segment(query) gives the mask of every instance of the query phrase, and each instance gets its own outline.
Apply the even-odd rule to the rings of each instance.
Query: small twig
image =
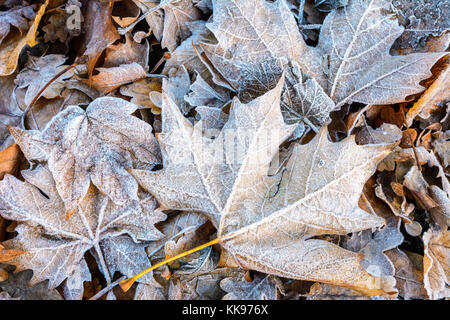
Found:
[[[127,278],[125,277],[127,276],[122,276],[122,277],[118,279],[101,290],[99,292],[89,299],[90,300],[96,300],[100,298],[105,294],[112,290],[115,286],[119,284],[119,282]]]

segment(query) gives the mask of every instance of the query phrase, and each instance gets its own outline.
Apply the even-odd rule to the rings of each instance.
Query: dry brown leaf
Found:
[[[403,183],[405,187],[409,189],[412,193],[414,197],[423,209],[429,210],[438,206],[438,205],[432,198],[428,193],[429,184],[425,180],[422,175],[417,166],[413,166],[404,177],[404,181]]]
[[[162,87],[161,83],[156,81],[149,78],[139,80],[135,81],[131,84],[122,86],[120,89],[121,94],[133,98],[129,101],[135,104],[142,108],[149,108],[153,114],[160,114],[161,110],[158,106],[154,104],[150,98],[150,92],[162,92]]]
[[[284,0],[271,3],[261,0],[241,1],[229,0],[214,2],[214,20],[207,25],[219,42],[215,45],[206,43],[200,44],[214,65],[240,95],[246,97],[257,96],[274,87],[282,73],[283,65],[290,60],[297,62],[304,73],[318,82],[335,103],[337,110],[346,103],[354,101],[369,104],[390,104],[405,101],[407,96],[423,91],[420,81],[430,76],[430,67],[446,53],[420,53],[403,56],[391,56],[388,51],[393,43],[404,31],[392,17],[390,0],[353,0],[344,8],[340,8],[328,14],[323,24],[318,46],[314,48],[307,46],[301,37],[294,18]]]
[[[310,300],[370,300],[370,297],[369,297],[351,289],[343,287],[320,283],[314,283],[311,287],[307,299]]]
[[[106,48],[105,57],[105,61],[102,67],[106,68],[117,67],[123,64],[138,63],[147,73],[148,69],[148,58],[150,49],[148,41],[146,39],[143,44],[135,42],[132,38],[130,34],[126,34],[125,37],[126,40],[125,43],[120,43],[116,45],[112,45]]]
[[[89,271],[83,254],[92,248],[92,253],[108,283],[110,283],[114,273],[118,271],[125,275],[131,276],[150,263],[145,252],[146,241],[161,239],[162,235],[153,225],[158,222],[165,219],[165,215],[156,209],[156,203],[153,197],[144,192],[139,192],[139,198],[121,206],[116,205],[91,185],[78,207],[78,213],[69,220],[65,219],[64,204],[58,193],[50,171],[41,165],[35,169],[21,172],[26,181],[24,183],[9,175],[0,182],[0,213],[4,218],[24,222],[15,228],[19,236],[2,243],[6,249],[25,250],[24,254],[13,258],[9,263],[15,265],[19,271],[29,269],[34,271],[31,285],[49,279],[48,289],[56,288],[68,277],[78,277],[78,281],[72,281],[78,289],[83,287],[83,279]],[[76,274],[76,268],[80,268],[80,272]],[[143,279],[143,283],[151,281]],[[35,199],[31,203],[28,199]]]
[[[89,76],[91,76],[98,59],[105,49],[119,39],[120,37],[116,29],[113,25],[111,20],[112,8],[108,2],[98,1],[88,1],[87,6],[87,10],[84,24],[83,25],[83,30],[85,34],[85,50],[83,54],[88,56],[89,60],[87,64]]]
[[[355,288],[373,296],[386,292],[392,293],[392,282],[370,276],[359,264],[361,256],[323,240],[307,239],[313,236],[324,234],[342,234],[382,226],[385,220],[359,209],[358,202],[364,183],[373,173],[377,163],[390,152],[390,146],[382,145],[357,146],[351,137],[337,144],[328,141],[326,129],[322,129],[316,138],[307,145],[296,145],[283,174],[272,177],[267,176],[270,163],[281,142],[291,134],[294,128],[284,124],[280,110],[280,96],[284,84],[281,80],[276,88],[245,105],[235,99],[232,104],[230,118],[216,139],[211,140],[202,136],[201,121],[194,126],[183,118],[178,108],[167,95],[163,95],[163,132],[157,136],[163,151],[164,169],[154,172],[139,170],[130,171],[143,187],[159,200],[162,209],[193,210],[207,215],[218,229],[222,247],[235,260],[234,265],[284,277],[328,282]],[[216,158],[222,150],[227,134],[247,135],[245,139],[238,140],[235,147],[240,148],[240,159],[231,159],[232,154],[225,153],[224,157]],[[276,138],[273,132],[280,132]],[[270,141],[263,139],[272,136]]]
[[[15,175],[17,172],[20,159],[20,149],[17,144],[13,144],[4,150],[0,151],[0,180],[3,179],[3,178],[5,174],[10,174]]]
[[[28,160],[48,161],[49,168],[54,177],[58,191],[65,204],[68,215],[74,212],[88,190],[91,181],[96,186],[117,204],[123,205],[130,200],[138,200],[137,196],[138,186],[136,181],[127,173],[126,168],[150,168],[160,162],[160,151],[149,124],[130,115],[139,107],[122,99],[110,97],[103,97],[93,101],[85,111],[77,106],[70,106],[53,118],[41,132],[36,130],[22,130],[16,127],[9,129]]]
[[[67,65],[63,65],[67,58],[63,55],[50,54],[39,58],[33,57],[30,56],[25,68],[20,71],[15,80],[16,85],[20,88],[27,88],[26,93],[24,98],[25,106],[29,106],[32,101],[39,92],[53,77],[69,66]],[[72,69],[66,72],[56,79],[42,92],[41,96],[50,99],[60,97],[61,93],[64,88],[64,83],[66,79],[71,78],[74,74],[74,70]]]
[[[19,250],[6,250],[0,243],[0,263],[5,263],[10,260],[20,255],[25,253],[25,251]],[[5,280],[0,280],[0,282],[4,281]]]

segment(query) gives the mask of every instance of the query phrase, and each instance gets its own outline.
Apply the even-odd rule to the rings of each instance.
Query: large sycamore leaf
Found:
[[[6,37],[3,38],[0,44],[0,76],[4,76],[11,75],[17,68],[19,56],[23,48],[27,45],[32,47],[37,44],[36,37],[39,24],[50,1],[46,0],[40,7],[34,18],[33,22],[25,35],[22,35],[22,28],[9,33]],[[6,23],[2,22],[0,34],[4,32],[2,29],[6,27]]]
[[[282,81],[279,86],[247,104],[242,104],[237,98],[233,99],[229,120],[215,140],[203,137],[203,122],[199,121],[194,127],[181,113],[177,105],[171,100],[167,94],[163,93],[163,128],[158,137],[162,152],[164,169],[159,171],[131,170],[130,173],[150,192],[158,199],[164,209],[190,210],[204,213],[209,217],[215,226],[219,226],[220,216],[237,181],[243,175],[247,176],[257,182],[266,172],[255,165],[260,157],[269,162],[281,142],[290,135],[294,127],[285,125],[279,111],[280,97]],[[270,145],[263,145],[268,151],[257,149],[260,145],[257,140],[260,136],[266,138],[277,132],[280,136],[274,136]],[[226,145],[236,140],[236,145]]]
[[[350,0],[348,6],[334,10],[326,17],[320,34],[319,45],[315,48],[307,46],[299,32],[294,18],[284,0],[280,0],[270,3],[264,0],[225,0],[214,2],[214,15],[213,22],[206,25],[218,40],[218,44],[202,43],[202,48],[215,67],[229,82],[238,93],[245,98],[259,95],[274,87],[282,72],[283,66],[290,60],[297,62],[308,77],[316,79],[339,108],[345,103],[356,102],[371,104],[391,104],[405,101],[408,96],[419,92],[425,89],[418,83],[431,75],[429,68],[446,53],[419,53],[402,56],[390,56],[389,50],[393,43],[403,32],[403,28],[399,26],[392,13],[390,0]]]
[[[89,273],[84,257],[85,252],[90,249],[107,281],[110,282],[115,270],[131,276],[149,263],[145,250],[145,242],[160,239],[163,235],[154,227],[155,223],[165,219],[165,215],[156,208],[156,200],[147,193],[141,192],[138,199],[121,206],[115,205],[104,195],[91,185],[85,197],[79,205],[78,213],[66,221],[64,203],[58,193],[50,171],[45,166],[39,166],[33,171],[22,171],[25,183],[8,174],[0,183],[0,215],[7,219],[23,222],[16,229],[18,236],[1,244],[7,249],[22,250],[27,252],[11,259],[7,262],[14,265],[20,270],[32,269],[34,273],[30,285],[48,279],[50,289],[54,288],[80,268],[80,275]]]
[[[396,291],[391,287],[395,280],[391,277],[384,279],[371,276],[360,265],[361,254],[351,252],[329,242],[310,238],[325,234],[344,234],[382,226],[384,219],[368,213],[357,207],[365,181],[375,172],[377,163],[390,153],[391,145],[373,145],[357,146],[353,136],[335,144],[328,140],[326,127],[307,145],[296,145],[284,171],[276,176],[267,176],[270,164],[280,145],[292,132],[294,126],[285,126],[280,109],[280,96],[283,86],[282,79],[274,89],[245,105],[234,99],[229,118],[215,140],[199,137],[201,127],[198,123],[194,128],[181,114],[176,105],[165,98],[163,109],[163,132],[158,138],[163,150],[164,170],[153,172],[138,170],[130,170],[141,185],[160,201],[163,209],[195,210],[207,214],[218,228],[224,254],[221,258],[224,265],[232,265],[290,278],[327,282],[357,289],[371,295]],[[240,150],[235,158],[232,152],[219,153],[233,143]]]
[[[201,16],[201,11],[195,6],[193,0],[161,0],[158,6],[164,11],[164,21],[163,23],[159,12],[156,12],[151,14],[148,20],[154,20],[149,23],[151,27],[158,25],[155,29],[162,29],[162,33],[158,30],[156,37],[161,41],[161,46],[168,49],[172,53],[181,42],[190,36],[190,32],[187,23],[188,22],[199,20]],[[141,9],[144,13],[150,10],[155,10],[155,1],[151,0],[135,0],[135,2]]]
[[[149,124],[131,115],[138,107],[122,99],[109,97],[95,99],[85,110],[77,106],[69,106],[54,117],[46,126],[43,131],[31,130],[23,130],[16,127],[9,128],[12,134],[21,148],[28,160],[47,161],[55,180],[57,189],[66,206],[69,215],[74,212],[86,193],[91,182],[117,204],[122,205],[129,200],[137,200],[138,183],[127,173],[126,168],[150,168],[154,165],[160,163],[160,152],[156,140],[151,132],[152,128]]]

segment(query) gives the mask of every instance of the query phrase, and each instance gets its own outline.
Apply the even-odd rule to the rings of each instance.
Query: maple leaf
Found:
[[[164,11],[164,21],[159,20],[163,27],[162,26],[161,42],[161,46],[168,49],[170,52],[174,51],[180,42],[190,36],[190,33],[186,23],[200,19],[201,15],[201,11],[193,5],[192,0],[161,0],[158,6],[160,8]],[[144,12],[151,10],[155,10],[156,5],[150,0],[136,0],[137,3]]]
[[[386,291],[391,293],[390,283],[371,276],[360,266],[360,255],[341,248],[326,241],[308,238],[323,234],[343,234],[383,226],[384,219],[368,213],[358,207],[358,201],[365,183],[375,170],[377,163],[390,153],[391,145],[375,145],[357,146],[352,136],[338,143],[328,141],[326,127],[307,145],[296,145],[283,173],[276,176],[267,176],[270,163],[279,146],[292,132],[295,126],[285,125],[280,110],[280,97],[283,86],[282,79],[274,89],[246,104],[242,104],[235,98],[231,106],[230,117],[215,140],[207,139],[201,135],[201,121],[193,127],[181,114],[178,108],[167,96],[163,95],[163,132],[157,137],[162,147],[164,169],[160,171],[129,170],[142,186],[154,195],[161,204],[161,209],[193,210],[207,215],[219,230],[219,240],[224,250],[221,259],[224,265],[238,266],[284,277],[320,281],[351,287],[371,295]],[[231,151],[220,154],[226,140],[236,142],[240,154],[234,159]]]
[[[24,222],[16,228],[18,236],[1,244],[7,249],[22,250],[27,252],[8,261],[20,270],[30,269],[34,271],[30,285],[49,279],[48,289],[54,289],[80,266],[83,273],[89,272],[83,256],[89,249],[97,261],[100,269],[109,284],[115,271],[119,271],[124,274],[133,275],[149,262],[145,251],[146,241],[158,240],[163,236],[153,225],[158,222],[165,219],[165,215],[156,209],[156,201],[148,193],[140,192],[138,200],[132,200],[121,206],[116,205],[91,185],[78,208],[78,213],[69,220],[65,219],[64,203],[58,193],[51,173],[45,166],[39,166],[35,169],[21,172],[26,182],[21,181],[8,174],[0,183],[0,213],[4,218]]]
[[[322,26],[318,47],[313,48],[306,45],[299,32],[294,18],[284,0],[271,3],[261,0],[242,1],[236,0],[226,1],[214,1],[214,20],[206,25],[218,40],[218,44],[201,43],[202,48],[215,67],[230,83],[239,94],[247,99],[261,94],[274,87],[286,63],[291,60],[297,62],[304,73],[318,82],[339,108],[346,103],[355,102],[370,104],[390,104],[405,101],[407,96],[420,92],[424,88],[417,83],[431,75],[429,70],[434,63],[446,53],[419,53],[402,56],[390,56],[389,49],[395,39],[404,31],[393,18],[390,8],[391,4],[390,0],[352,0],[347,7],[337,9],[328,14]]]
[[[25,130],[15,127],[9,129],[28,160],[48,161],[49,169],[54,177],[58,191],[65,204],[68,215],[74,212],[88,190],[90,181],[109,197],[117,204],[124,204],[129,200],[137,200],[138,184],[126,171],[125,168],[137,167],[142,168],[149,168],[156,164],[160,163],[160,152],[156,141],[151,132],[152,128],[149,124],[130,115],[139,107],[122,99],[109,97],[95,99],[85,110],[77,106],[70,106],[56,115],[46,126],[43,131],[31,130]]]
[[[220,286],[227,294],[221,300],[276,300],[278,295],[277,290],[282,286],[281,282],[277,277],[256,275],[254,279],[250,282],[242,277],[231,277],[221,280]]]
[[[47,0],[40,7],[34,18],[34,20],[25,36],[22,36],[21,32],[10,33],[7,37],[3,39],[0,44],[0,76],[4,76],[11,75],[16,70],[18,62],[19,56],[22,50],[27,44],[32,47],[37,44],[36,39],[37,30],[42,17],[49,3],[49,0]]]
[[[20,88],[27,88],[24,100],[26,106],[29,106],[33,99],[46,84],[57,74],[68,67],[68,65],[63,65],[67,58],[63,55],[50,54],[39,58],[33,57],[30,56],[25,68],[18,74],[15,80],[16,85]],[[44,97],[48,99],[52,99],[60,96],[61,92],[64,87],[64,80],[65,80],[73,76],[75,70],[71,69],[63,74],[52,82],[41,94]]]

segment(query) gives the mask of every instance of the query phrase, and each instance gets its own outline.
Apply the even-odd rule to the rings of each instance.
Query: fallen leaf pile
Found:
[[[225,299],[242,300],[350,300],[445,299],[450,297],[450,183],[450,154],[449,37],[450,5],[444,0],[142,0],[91,1],[83,0],[2,0],[0,8],[0,300],[34,299],[183,300]],[[137,276],[153,265],[153,271]]]

